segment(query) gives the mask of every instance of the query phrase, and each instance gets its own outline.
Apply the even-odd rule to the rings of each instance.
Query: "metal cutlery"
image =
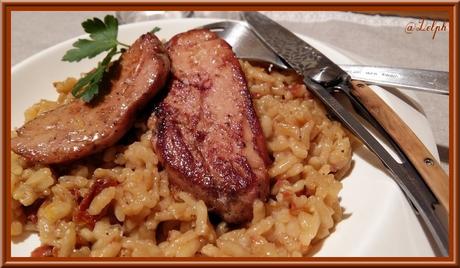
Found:
[[[343,124],[362,140],[365,145],[376,154],[392,174],[395,180],[413,205],[430,232],[442,255],[448,256],[448,233],[446,227],[436,211],[436,205],[441,204],[448,212],[449,208],[448,196],[449,196],[448,178],[420,141],[406,146],[408,142],[413,142],[406,135],[413,133],[396,114],[389,107],[385,107],[383,102],[365,83],[358,81],[352,81],[349,75],[319,51],[312,47],[294,34],[258,12],[245,12],[244,17],[259,38],[286,63],[304,77],[304,82],[307,86]],[[403,160],[402,164],[397,163],[375,138],[331,95],[331,91],[338,91],[345,94],[359,113],[384,134]],[[394,128],[394,123],[399,123],[398,127],[405,126],[408,132],[399,133],[399,128]],[[426,158],[420,159],[419,151],[428,154]],[[412,146],[421,145],[414,151]],[[414,133],[413,138],[418,140]],[[421,161],[423,165],[418,166]],[[417,168],[421,166],[425,169]]]
[[[359,65],[339,65],[339,67],[347,72],[354,79],[376,85],[394,87],[418,91],[447,95],[449,94],[448,76],[448,72],[428,70],[375,66]],[[216,32],[231,45],[234,51],[236,51],[240,58],[251,60],[258,60],[270,63],[279,68],[285,69],[289,68],[278,56],[271,51],[267,49],[266,45],[258,38],[253,33],[244,22],[230,21],[223,21],[206,25],[205,27]]]
[[[448,255],[448,234],[443,219],[434,211],[440,209],[439,202],[448,212],[448,184],[447,177],[429,152],[402,120],[365,84],[359,81],[352,81],[347,73],[315,49],[281,26],[256,12],[245,12],[244,17],[253,28],[254,32],[245,25],[226,22],[203,26],[204,28],[213,29],[223,38],[232,45],[235,52],[241,58],[266,61],[279,66],[290,66],[304,77],[304,82],[307,86],[343,124],[362,140],[365,145],[375,153],[390,171],[396,181],[415,208],[431,234],[442,255]],[[345,94],[360,114],[381,132],[388,141],[392,144],[402,161],[402,164],[396,162],[382,146],[334,97],[331,91],[339,91]]]

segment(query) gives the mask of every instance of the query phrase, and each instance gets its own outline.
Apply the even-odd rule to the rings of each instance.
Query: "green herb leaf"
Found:
[[[115,46],[106,56],[100,63],[99,61],[97,68],[92,71],[88,73],[77,82],[74,86],[72,90],[72,95],[77,98],[81,98],[84,102],[90,102],[99,92],[101,82],[103,78],[104,73],[108,71],[111,60],[114,55],[117,54],[117,50]]]
[[[105,51],[108,51],[116,47],[118,43],[117,39],[118,29],[118,21],[113,15],[106,15],[103,22],[97,18],[89,19],[83,22],[82,25],[85,31],[90,34],[90,39],[80,39],[73,44],[74,49],[68,50],[62,59],[62,61],[77,62],[85,58],[92,58]]]
[[[78,62],[85,58],[92,58],[105,51],[110,51],[101,62],[99,62],[96,68],[77,81],[72,90],[72,95],[77,98],[81,98],[84,102],[89,102],[100,92],[100,85],[104,75],[108,71],[111,60],[114,55],[119,53],[123,53],[124,48],[117,52],[117,46],[119,45],[129,48],[129,45],[122,43],[117,40],[118,30],[118,21],[113,15],[108,15],[104,17],[104,21],[97,18],[89,19],[83,22],[82,26],[85,32],[89,34],[90,39],[80,39],[73,44],[73,48],[67,51],[61,60],[71,62]],[[149,32],[154,33],[159,31],[160,27],[156,27]]]
[[[150,32],[150,33],[155,34],[155,33],[160,31],[162,29],[159,27],[155,26]]]

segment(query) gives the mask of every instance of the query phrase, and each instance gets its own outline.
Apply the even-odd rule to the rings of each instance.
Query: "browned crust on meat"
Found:
[[[252,218],[252,204],[256,198],[264,200],[268,193],[269,181],[266,168],[270,160],[267,151],[263,135],[251,101],[246,81],[239,63],[228,44],[213,33],[206,30],[193,30],[175,36],[168,43],[167,48],[172,64],[173,80],[170,85],[168,95],[157,110],[157,131],[152,141],[157,152],[170,177],[171,183],[183,190],[193,193],[195,197],[204,200],[210,210],[217,212],[228,222],[243,222]],[[220,83],[230,82],[227,88]],[[224,100],[218,97],[229,98]],[[222,104],[222,110],[218,104]]]
[[[244,89],[239,92],[244,96],[245,105],[246,109],[245,110],[248,121],[249,120],[252,131],[254,135],[254,143],[256,144],[256,148],[262,158],[263,157],[264,161],[267,166],[271,164],[272,160],[270,159],[261,127],[254,109],[250,93],[248,89],[247,82],[240,64],[238,60],[233,53],[223,60],[229,63],[234,69],[235,74],[238,74],[235,77]],[[196,29],[174,36],[167,44],[167,50],[169,50],[173,47],[178,45],[179,39],[180,38],[186,39],[187,35],[192,36],[197,33],[201,33],[206,32],[207,35],[209,35],[209,39],[219,39],[222,46],[224,46],[231,50],[231,46],[223,40],[219,38],[216,34],[206,30]],[[192,42],[184,45],[186,46],[194,46]],[[174,66],[171,66],[173,73],[174,71]],[[183,46],[184,44],[179,44]]]
[[[36,118],[17,130],[18,136],[12,139],[11,144],[13,151],[23,156],[29,161],[47,164],[61,163],[81,158],[100,151],[112,145],[120,139],[132,125],[135,114],[141,108],[163,87],[169,72],[169,61],[164,48],[160,40],[152,34],[148,33],[143,35],[122,55],[120,60],[111,67],[110,73],[106,77],[101,96],[88,104],[78,99],[68,104],[59,107]]]

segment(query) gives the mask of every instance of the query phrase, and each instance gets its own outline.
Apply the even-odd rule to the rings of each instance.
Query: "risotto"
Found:
[[[32,165],[11,151],[11,182],[12,212],[11,234],[13,238],[26,235],[31,232],[37,232],[43,245],[31,252],[32,256],[63,257],[149,257],[162,256],[171,257],[212,256],[304,256],[309,254],[313,244],[328,236],[334,226],[342,217],[338,194],[342,186],[340,180],[350,168],[352,150],[348,133],[339,123],[328,118],[323,107],[307,90],[296,75],[289,73],[270,72],[247,62],[241,62],[273,162],[268,170],[271,181],[271,193],[267,202],[256,201],[253,205],[253,220],[245,225],[232,226],[209,215],[205,203],[188,193],[170,189],[168,176],[159,163],[150,141],[152,130],[145,120],[139,120],[124,140],[102,152],[67,165],[54,166]],[[41,101],[25,111],[25,120],[28,121],[47,111],[72,100],[70,91],[77,79],[69,78],[54,84],[59,96],[57,101]]]

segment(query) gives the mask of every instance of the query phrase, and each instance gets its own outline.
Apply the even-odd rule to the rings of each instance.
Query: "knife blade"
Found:
[[[350,75],[352,79],[363,81],[372,84],[419,91],[445,95],[449,95],[449,85],[448,72],[429,70],[416,69],[373,66],[357,65],[340,65],[340,67]]]
[[[291,32],[265,16],[257,12],[244,12],[243,17],[253,29],[256,35],[287,64],[301,75],[306,86],[320,99],[330,112],[358,137],[370,150],[374,152],[391,173],[393,178],[416,210],[416,213],[420,218],[427,228],[442,256],[447,256],[449,251],[449,242],[447,229],[444,221],[435,210],[439,202],[436,197],[396,143],[360,101],[352,94],[353,86],[349,75],[327,57]],[[345,93],[357,110],[367,120],[378,129],[397,151],[403,163],[398,163],[354,116],[339,103],[335,97],[331,94],[331,90],[339,90]]]

